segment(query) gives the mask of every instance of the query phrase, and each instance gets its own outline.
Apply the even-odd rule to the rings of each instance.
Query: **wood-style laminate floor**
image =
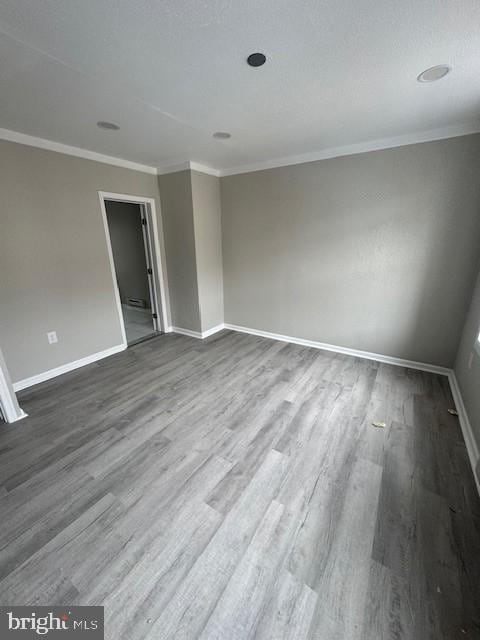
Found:
[[[445,640],[480,638],[480,506],[458,422],[446,409],[454,406],[445,377],[226,331],[203,342],[176,335],[163,336],[29,390],[21,396],[21,404],[31,417],[0,430],[0,604],[104,604],[107,639],[268,639],[365,640],[388,639]],[[385,429],[372,426],[372,421],[385,421]]]

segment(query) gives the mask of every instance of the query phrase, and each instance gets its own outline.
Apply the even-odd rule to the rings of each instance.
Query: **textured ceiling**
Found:
[[[222,169],[368,141],[463,125],[480,128],[480,83],[478,79],[480,55],[480,3],[476,0],[380,0],[134,0],[0,0],[0,127],[158,167],[172,165],[190,160]],[[453,67],[452,73],[435,84],[418,84],[415,77],[427,67],[446,62]],[[263,68],[251,69],[244,60],[251,51],[264,51],[269,59]],[[122,127],[119,132],[100,131],[94,124],[99,120],[115,121]],[[233,137],[227,141],[212,140],[213,131],[230,131]]]

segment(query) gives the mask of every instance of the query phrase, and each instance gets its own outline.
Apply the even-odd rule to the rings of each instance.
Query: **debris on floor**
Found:
[[[451,409],[448,409],[448,413],[449,413],[454,416],[458,416],[459,415],[457,410],[453,408],[449,408]]]
[[[372,422],[372,425],[378,428],[384,428],[386,427],[386,423],[382,421],[376,421]]]

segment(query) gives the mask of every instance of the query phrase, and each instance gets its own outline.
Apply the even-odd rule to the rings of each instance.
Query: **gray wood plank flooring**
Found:
[[[132,347],[127,351],[23,392],[21,402],[30,417],[14,425],[0,425],[0,604],[103,604],[107,639],[298,640],[447,640],[480,638],[480,506],[458,420],[446,411],[454,405],[445,377],[226,331],[202,341],[170,334]],[[371,426],[375,420],[387,423],[385,429]]]

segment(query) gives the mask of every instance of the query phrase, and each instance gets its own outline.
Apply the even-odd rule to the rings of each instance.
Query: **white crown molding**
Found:
[[[13,385],[14,390],[17,391],[27,388],[76,369],[84,366],[122,351],[126,349],[126,344],[122,344],[110,348],[100,352],[95,353],[75,361],[67,363],[55,368],[16,382]]]
[[[120,158],[106,155],[85,149],[64,144],[18,132],[5,129],[0,129],[0,140],[4,140],[51,151],[107,164],[145,173],[156,175],[158,170],[155,167],[141,164]]]
[[[193,170],[197,172],[203,173],[217,177],[220,177],[221,171],[196,162],[188,161],[182,163],[174,165],[163,167],[159,167],[157,170],[158,175],[165,175],[182,171],[187,170]]]
[[[221,173],[221,171],[208,166],[204,165],[194,162],[190,162],[190,169],[198,172],[203,173],[217,177],[220,177]]]
[[[234,175],[311,162],[338,157],[359,154],[368,152],[445,139],[474,134],[480,132],[480,122],[449,127],[393,137],[378,139],[350,145],[331,148],[305,154],[290,156],[248,164],[236,166],[228,169],[220,170],[219,175],[223,177]]]
[[[180,172],[181,171],[190,170],[190,163],[191,162],[187,161],[182,163],[157,168],[157,175],[166,175],[172,173]]]
[[[480,133],[480,122],[449,127],[393,137],[380,139],[303,154],[290,156],[231,167],[227,169],[217,169],[192,161],[187,161],[178,164],[158,168],[80,148],[14,131],[0,128],[0,140],[4,140],[90,160],[155,175],[164,175],[186,170],[191,170],[217,177],[222,177],[305,163],[380,150]]]

